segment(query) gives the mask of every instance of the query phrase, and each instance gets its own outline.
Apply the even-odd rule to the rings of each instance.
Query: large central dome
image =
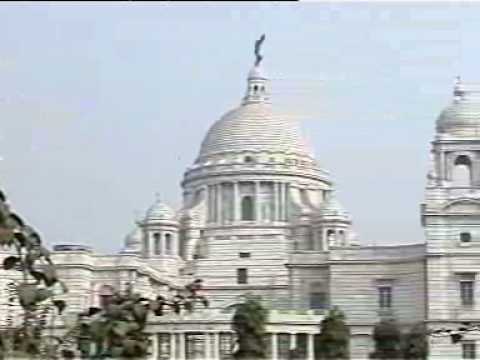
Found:
[[[211,127],[202,143],[199,156],[197,161],[201,161],[213,155],[228,152],[242,152],[246,151],[259,152],[279,152],[285,154],[295,154],[302,157],[313,157],[312,153],[302,138],[299,123],[291,118],[275,113],[269,100],[268,81],[259,67],[255,66],[249,73],[248,78],[247,92],[240,106],[228,112]]]
[[[199,157],[204,158],[210,155],[224,152],[247,151],[263,151],[289,153],[293,153],[305,156],[312,156],[302,138],[298,122],[274,113],[271,104],[266,102],[244,102],[241,106],[232,110],[226,114],[210,128],[201,146]]]

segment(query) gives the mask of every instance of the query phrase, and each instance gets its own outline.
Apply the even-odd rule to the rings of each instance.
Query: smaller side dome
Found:
[[[437,133],[463,137],[478,137],[480,130],[480,86],[473,84],[464,85],[458,77],[453,92],[454,98],[451,104],[444,109],[439,116],[436,123],[436,127]]]
[[[318,217],[322,219],[329,220],[337,220],[349,222],[351,221],[350,215],[341,204],[332,192],[327,195],[326,201],[322,205],[319,212]]]
[[[160,200],[157,195],[157,198],[153,205],[147,210],[145,218],[145,222],[168,221],[175,221],[175,214],[174,210]]]
[[[141,249],[142,239],[143,236],[141,228],[140,229],[137,225],[125,238],[123,251],[122,249],[121,253],[140,253]]]

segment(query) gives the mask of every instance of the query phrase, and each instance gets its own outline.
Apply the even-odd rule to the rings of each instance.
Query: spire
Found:
[[[269,82],[262,70],[260,64],[264,57],[260,54],[261,46],[265,39],[265,34],[261,34],[263,35],[259,39],[255,41],[255,47],[254,52],[255,56],[255,60],[253,68],[249,71],[247,81],[247,89],[246,94],[242,102],[243,104],[263,102],[268,102],[269,100],[268,84]]]
[[[460,76],[457,76],[455,80],[454,87],[454,93],[453,91],[455,101],[458,101],[462,99],[465,93],[465,90]]]

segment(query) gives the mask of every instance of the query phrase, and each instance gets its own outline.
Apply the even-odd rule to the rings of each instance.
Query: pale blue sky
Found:
[[[125,234],[131,229],[136,209],[143,214],[159,191],[167,202],[178,208],[181,198],[180,182],[185,168],[193,162],[208,127],[230,108],[238,104],[244,92],[245,77],[253,61],[253,41],[265,31],[264,66],[272,78],[273,102],[287,114],[297,114],[303,121],[303,128],[321,164],[333,174],[340,200],[351,213],[362,243],[391,244],[424,241],[419,218],[419,205],[422,200],[430,141],[433,137],[434,122],[441,109],[451,101],[452,82],[457,74],[471,81],[479,80],[479,60],[480,6],[475,4],[306,4],[210,4],[138,3],[42,4],[12,4],[0,6],[0,156],[0,184],[19,213],[40,231],[47,243],[86,243],[102,251],[114,252],[121,247]]]

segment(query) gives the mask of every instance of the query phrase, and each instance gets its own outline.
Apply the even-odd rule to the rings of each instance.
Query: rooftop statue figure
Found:
[[[255,41],[255,55],[256,59],[255,62],[255,66],[258,66],[262,60],[263,58],[263,57],[260,53],[261,46],[265,39],[265,34],[261,34],[263,35],[259,39]]]

